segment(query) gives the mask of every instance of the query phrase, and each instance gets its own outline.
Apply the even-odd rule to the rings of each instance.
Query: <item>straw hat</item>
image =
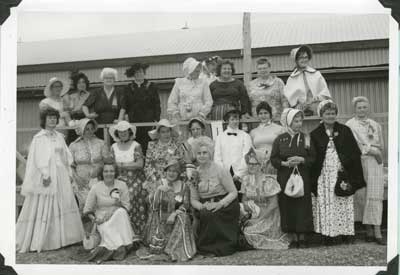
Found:
[[[69,85],[65,80],[55,77],[54,77],[50,79],[48,84],[46,86],[44,90],[44,96],[46,97],[50,97],[51,95],[51,86],[56,82],[61,82],[63,87],[62,88],[62,92],[61,90],[60,96],[62,96],[66,94],[69,90],[70,89]]]
[[[98,124],[95,120],[87,118],[80,119],[75,130],[76,134],[80,136],[82,136],[86,127],[89,122],[93,123],[95,128],[94,130],[95,132],[98,128]]]
[[[136,127],[128,122],[126,121],[121,121],[117,123],[117,124],[110,127],[109,132],[112,138],[116,141],[120,141],[121,140],[117,137],[116,132],[119,131],[121,132],[131,129],[133,136],[130,138],[133,139],[136,137]]]
[[[175,125],[170,123],[170,121],[166,119],[161,119],[157,124],[156,128],[155,129],[148,132],[149,137],[153,140],[158,139],[159,137],[159,128],[162,127],[166,127],[171,129],[172,135],[174,137],[178,137],[179,135],[179,133],[174,129],[175,127]]]
[[[177,158],[173,158],[168,161],[168,162],[164,167],[164,171],[167,171],[168,168],[172,166],[176,166],[178,171],[178,173],[180,173],[182,169],[182,168],[181,164]]]

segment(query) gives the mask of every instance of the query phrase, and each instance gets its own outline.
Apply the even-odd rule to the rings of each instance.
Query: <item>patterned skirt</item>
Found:
[[[315,232],[320,233],[325,236],[334,237],[341,235],[354,235],[354,209],[353,196],[341,197],[335,196],[334,189],[336,183],[338,170],[340,169],[341,165],[337,152],[332,141],[330,141],[327,148],[326,155],[321,174],[318,179],[317,197],[313,197],[313,210],[314,226]]]
[[[137,238],[142,239],[145,226],[147,221],[149,209],[148,196],[148,191],[142,187],[144,186],[145,178],[143,170],[136,170],[136,171],[120,169],[120,175],[119,179],[125,181],[128,187],[129,195],[130,199],[131,209],[128,213],[132,227]]]

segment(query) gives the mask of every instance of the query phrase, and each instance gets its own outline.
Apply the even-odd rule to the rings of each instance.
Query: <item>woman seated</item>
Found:
[[[108,156],[108,150],[103,140],[96,137],[94,133],[97,131],[98,125],[95,120],[84,118],[78,122],[79,127],[75,130],[80,137],[73,142],[69,147],[73,157],[73,175],[74,183],[73,181],[74,193],[78,200],[80,210],[82,211],[88,194],[93,183],[97,181],[96,179],[100,168],[103,164],[103,160]]]
[[[157,189],[154,197],[152,209],[146,228],[144,241],[150,247],[149,251],[156,254],[162,252],[167,254],[172,261],[186,261],[192,259],[196,252],[196,247],[189,215],[190,203],[190,193],[188,185],[179,179],[181,171],[181,163],[177,160],[171,160],[165,167],[166,177],[162,179],[161,184]]]
[[[109,131],[111,136],[116,142],[111,147],[111,153],[113,156],[117,166],[120,177],[118,178],[127,184],[129,192],[129,198],[132,209],[129,213],[132,226],[138,238],[141,238],[147,220],[148,208],[147,198],[148,196],[148,192],[144,187],[145,179],[144,170],[143,172],[144,161],[141,146],[138,142],[135,141],[136,131],[136,127],[125,121],[120,121],[117,125],[111,127]]]
[[[282,190],[276,180],[276,176],[268,175],[261,170],[261,162],[255,151],[251,149],[245,158],[248,169],[248,174],[243,179],[241,189],[243,195],[241,208],[244,215],[250,217],[245,223],[243,230],[244,235],[248,243],[255,249],[288,249],[289,242],[286,234],[282,233],[280,223],[280,214],[278,202],[278,193]]]
[[[84,215],[91,219],[93,223],[96,223],[98,232],[101,238],[100,244],[94,249],[90,253],[88,260],[91,261],[97,260],[97,264],[111,259],[118,260],[123,260],[133,245],[134,232],[131,227],[128,214],[130,208],[128,187],[124,182],[116,179],[117,173],[115,165],[111,161],[104,164],[99,174],[99,182],[92,187],[88,195],[84,210]]]
[[[237,249],[239,230],[239,217],[240,211],[237,196],[237,191],[231,176],[227,170],[212,161],[213,149],[213,144],[207,139],[201,137],[194,143],[194,150],[199,167],[197,168],[198,174],[198,183],[191,186],[191,205],[195,210],[195,214],[199,220],[199,224],[197,230],[197,238],[196,242],[198,251],[201,254],[220,256],[232,255]]]
[[[60,116],[59,122],[57,126],[74,126],[73,121],[72,123],[70,114],[67,110],[69,106],[69,100],[67,94],[69,89],[69,85],[63,80],[56,77],[52,77],[49,81],[44,90],[44,94],[45,98],[39,102],[39,106],[40,112],[50,108],[57,110],[59,112]]]

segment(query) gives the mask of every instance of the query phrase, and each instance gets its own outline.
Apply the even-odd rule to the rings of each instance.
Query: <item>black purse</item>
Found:
[[[355,193],[355,189],[353,184],[350,181],[347,172],[343,170],[339,170],[338,173],[337,179],[334,190],[335,195],[341,197],[345,197],[353,195]]]

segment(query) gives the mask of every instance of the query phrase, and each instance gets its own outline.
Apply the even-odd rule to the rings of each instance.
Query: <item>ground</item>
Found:
[[[192,260],[186,263],[180,264],[201,265],[323,265],[342,265],[365,266],[386,266],[386,253],[387,247],[371,243],[367,243],[358,237],[354,244],[348,245],[339,245],[328,247],[322,246],[315,243],[309,248],[305,249],[291,249],[282,251],[262,250],[257,250],[238,252],[233,255],[219,258],[197,256]],[[17,254],[16,261],[17,264],[28,264],[32,263],[39,264],[90,264],[82,259],[88,254],[83,249],[81,245],[74,245],[69,247],[49,252]],[[124,261],[120,262],[111,261],[106,264],[129,264],[133,265],[166,264],[172,264],[168,262],[145,260],[140,260],[133,251]]]

